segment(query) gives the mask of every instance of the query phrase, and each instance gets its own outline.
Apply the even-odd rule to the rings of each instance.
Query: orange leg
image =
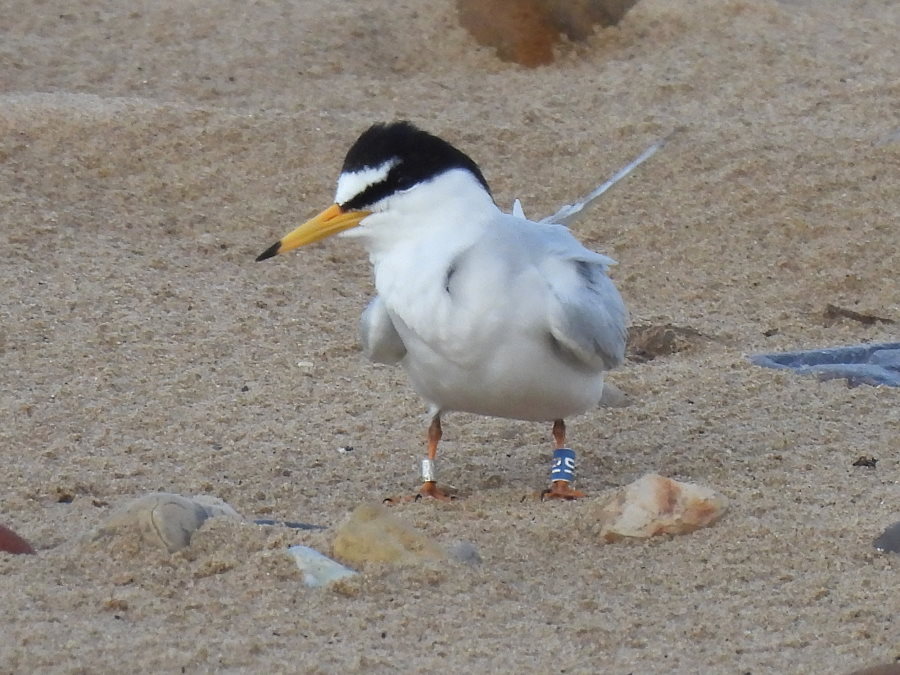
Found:
[[[440,414],[439,413],[434,416],[428,430],[428,444],[427,448],[428,458],[433,461],[435,460],[439,443],[442,437],[442,428],[440,418]]]
[[[563,480],[553,480],[549,488],[544,490],[541,494],[541,500],[548,499],[556,499],[573,500],[585,496],[584,492],[574,489],[569,481]],[[566,430],[564,421],[559,419],[554,421],[552,432],[556,449],[561,449],[566,447]]]
[[[450,501],[452,497],[437,487],[434,472],[434,463],[437,453],[438,445],[442,437],[442,430],[440,418],[440,413],[437,413],[432,420],[428,430],[427,460],[423,462],[422,472],[423,484],[417,497],[429,497],[444,501]]]
[[[423,498],[431,498],[443,501],[449,501],[454,498],[437,487],[434,472],[434,464],[437,453],[438,445],[442,437],[442,430],[439,412],[433,418],[428,430],[427,459],[423,460],[422,467],[423,484],[417,495],[408,497],[390,498],[385,499],[383,503],[390,504],[412,501],[417,501]]]
[[[556,449],[560,449],[566,447],[566,429],[564,420],[559,419],[554,421],[552,432]]]

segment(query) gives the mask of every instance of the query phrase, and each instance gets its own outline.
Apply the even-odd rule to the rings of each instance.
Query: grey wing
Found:
[[[360,339],[363,351],[370,360],[377,363],[394,364],[400,361],[406,354],[406,349],[381,298],[377,296],[372,299],[362,315],[360,321]]]
[[[551,337],[560,354],[569,361],[587,370],[600,371],[614,368],[624,361],[627,332],[628,313],[620,294],[605,272],[605,257],[585,251],[589,255],[579,259],[555,259],[548,266],[545,275],[555,301],[550,303],[548,317]]]

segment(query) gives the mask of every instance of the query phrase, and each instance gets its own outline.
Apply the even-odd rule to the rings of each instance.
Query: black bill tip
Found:
[[[275,256],[277,254],[280,247],[280,241],[272,245],[259,255],[256,259],[257,262],[265,260]]]

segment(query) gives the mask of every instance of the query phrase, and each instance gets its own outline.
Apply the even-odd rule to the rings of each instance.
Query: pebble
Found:
[[[900,520],[889,527],[880,535],[874,540],[874,546],[878,551],[886,553],[900,553]]]
[[[145,541],[163,545],[171,554],[189,546],[191,538],[207,519],[218,516],[242,518],[237,512],[221,499],[204,495],[189,497],[171,493],[152,493],[131,501],[111,516],[96,532],[94,538],[113,534],[124,529],[137,529]]]
[[[335,556],[351,564],[366,563],[413,563],[431,560],[445,560],[448,554],[437,544],[405,523],[389,512],[387,508],[376,504],[363,504],[355,509],[337,528],[332,551]]]
[[[4,525],[0,524],[0,551],[12,554],[34,554],[35,551],[29,542],[28,542],[12,530]]]
[[[655,474],[647,474],[636,481],[618,490],[608,502],[602,506],[598,518],[600,525],[600,538],[609,543],[625,538],[646,538],[661,534],[684,534],[712,524],[726,512],[728,503],[726,498],[709,488],[694,484],[680,482]]]
[[[449,547],[448,552],[449,556],[458,562],[473,566],[477,565],[482,563],[482,558],[479,553],[477,547],[472,543],[468,541],[459,541]]]
[[[288,553],[292,556],[298,567],[302,571],[305,585],[311,588],[321,587],[344,578],[357,575],[357,572],[335,561],[316,550],[306,546],[296,545],[287,549]]]

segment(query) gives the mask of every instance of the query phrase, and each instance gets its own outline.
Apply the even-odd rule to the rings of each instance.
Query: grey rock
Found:
[[[459,541],[449,547],[448,552],[451,558],[459,562],[473,566],[482,563],[482,559],[476,546],[472,543],[468,541]]]
[[[880,535],[874,540],[874,546],[879,552],[894,553],[900,553],[900,520],[889,527]]]

